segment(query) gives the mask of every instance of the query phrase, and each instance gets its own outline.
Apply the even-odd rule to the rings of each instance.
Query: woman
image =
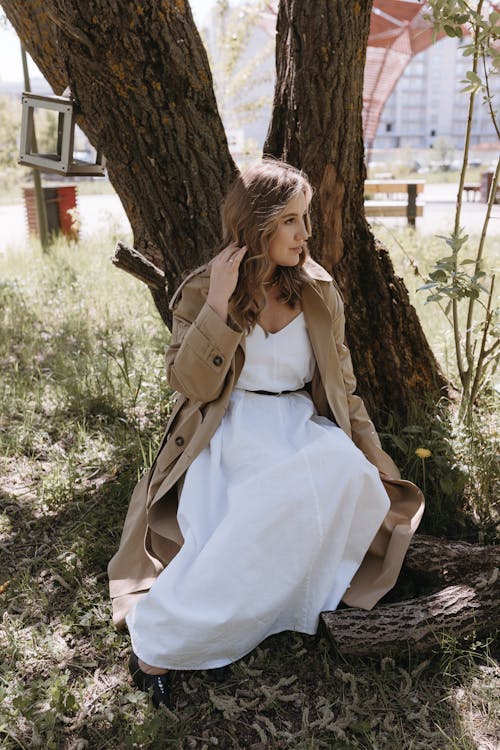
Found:
[[[167,359],[168,382],[178,394],[156,461],[134,491],[119,550],[109,567],[116,624],[128,624],[133,646],[130,669],[139,688],[152,691],[155,704],[168,701],[169,669],[217,669],[245,655],[267,636],[287,629],[315,634],[320,612],[337,608],[340,601],[370,609],[394,584],[410,540],[423,512],[423,496],[413,484],[400,480],[396,466],[383,450],[361,399],[354,394],[356,383],[344,337],[343,301],[330,275],[308,256],[306,241],[310,234],[309,205],[313,191],[303,173],[284,163],[267,158],[244,171],[230,188],[223,209],[224,247],[208,265],[189,275],[171,300],[174,323]],[[381,479],[390,487],[391,502]]]

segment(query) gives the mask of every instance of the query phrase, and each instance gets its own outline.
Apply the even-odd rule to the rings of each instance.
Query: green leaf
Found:
[[[429,274],[430,278],[435,282],[439,282],[441,281],[445,282],[447,279],[447,275],[445,271],[440,269],[437,270]]]
[[[448,475],[440,477],[439,484],[440,488],[444,494],[449,495],[453,494],[453,483]]]
[[[480,85],[482,84],[482,82],[479,76],[473,71],[467,71],[466,74],[466,78],[473,83]]]
[[[453,249],[455,253],[468,241],[470,235],[451,235],[445,242]]]
[[[465,259],[462,261],[460,261],[460,265],[463,265],[474,264],[477,262],[473,259]]]
[[[400,437],[396,435],[391,435],[391,438],[393,442],[402,452],[407,453],[408,449],[408,446],[406,442]]]
[[[442,270],[448,274],[449,275],[453,274],[455,270],[455,265],[454,261],[449,261],[445,263],[438,262],[434,265],[434,269],[437,270]]]

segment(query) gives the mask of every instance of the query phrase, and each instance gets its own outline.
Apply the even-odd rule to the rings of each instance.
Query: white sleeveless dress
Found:
[[[302,388],[312,378],[315,362],[302,312],[283,329],[268,336],[258,324],[247,337],[245,363],[227,411],[211,441],[188,468],[179,503],[178,520],[185,541],[181,549],[126,618],[135,652],[149,665],[175,669],[207,669],[223,666],[245,655],[269,635],[288,629],[314,635],[321,611],[336,609],[388,510],[390,503],[377,471],[342,430],[326,418],[317,416],[310,396]],[[278,395],[256,394],[257,390],[297,392]]]

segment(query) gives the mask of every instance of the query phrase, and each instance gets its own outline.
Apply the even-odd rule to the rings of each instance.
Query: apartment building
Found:
[[[374,142],[375,149],[394,148],[430,148],[438,138],[447,140],[457,148],[463,148],[469,96],[461,92],[466,72],[471,69],[471,57],[463,57],[458,39],[446,37],[412,59],[385,105]],[[472,132],[472,145],[497,142],[497,137],[487,108],[480,94],[476,99]],[[489,79],[496,109],[500,109],[500,78],[497,74]]]

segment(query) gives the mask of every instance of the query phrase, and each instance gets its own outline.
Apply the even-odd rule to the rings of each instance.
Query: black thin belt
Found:
[[[299,388],[301,389],[288,390],[284,390],[279,392],[272,392],[265,390],[251,390],[247,392],[256,393],[261,395],[278,396],[293,393],[295,393],[303,390],[303,388]]]

